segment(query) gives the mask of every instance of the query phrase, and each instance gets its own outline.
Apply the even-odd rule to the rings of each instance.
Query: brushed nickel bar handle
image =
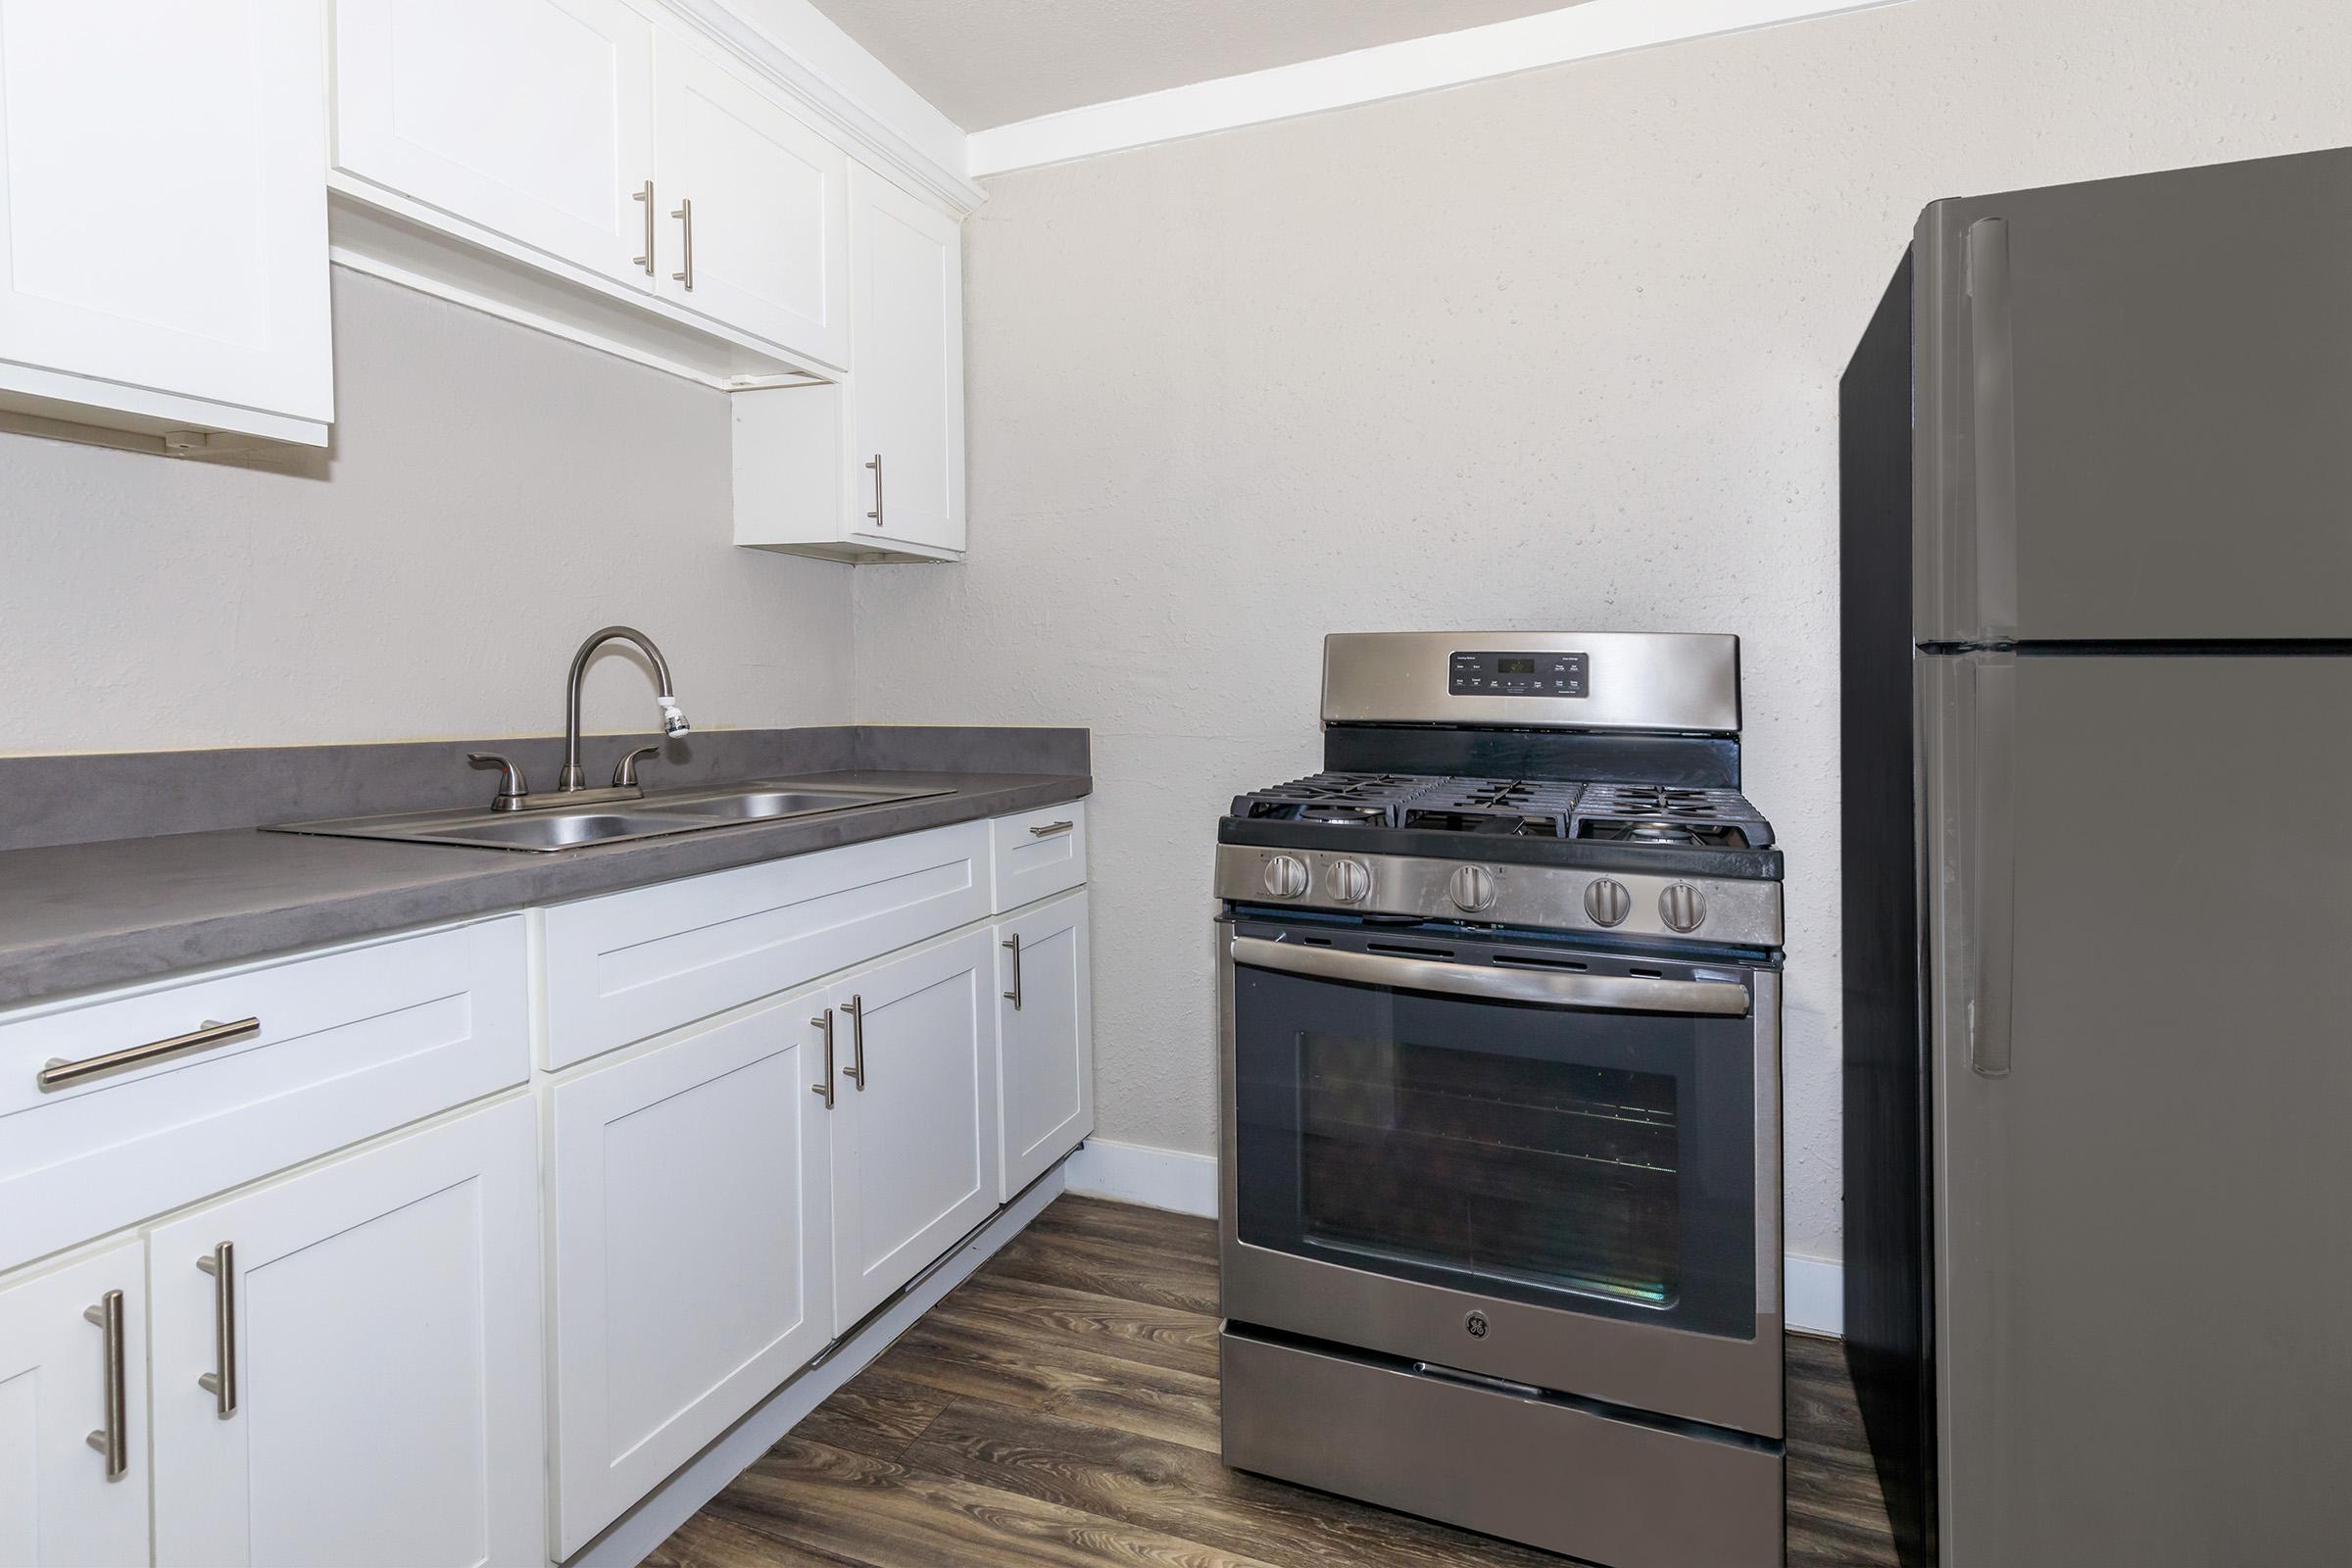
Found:
[[[1034,837],[1042,838],[1071,831],[1074,827],[1074,820],[1065,819],[1045,824],[1032,826],[1028,829]]]
[[[1011,1002],[1016,1012],[1022,1010],[1023,1004],[1021,970],[1021,947],[1017,931],[1008,939],[1000,944],[1012,955],[1012,990],[1003,993],[1004,999]]]
[[[1565,1008],[1736,1017],[1748,1015],[1751,1005],[1747,987],[1734,982],[1523,971],[1300,946],[1259,938],[1234,937],[1229,947],[1236,965],[1337,981]]]
[[[201,1028],[187,1033],[77,1060],[52,1058],[37,1072],[36,1087],[44,1093],[98,1075],[133,1067],[180,1054],[220,1046],[259,1034],[261,1024],[258,1016],[224,1023],[208,1020]]]
[[[874,508],[865,514],[880,525],[884,518],[884,505],[882,456],[877,453],[864,466],[874,474]]]
[[[1973,687],[1973,799],[1963,889],[1965,926],[1973,970],[1965,1016],[1971,1070],[1980,1077],[1998,1079],[2010,1074],[2014,1040],[2014,912],[2017,853],[2015,823],[2018,659],[2003,651],[1969,661]]]
[[[218,1417],[228,1420],[238,1409],[238,1374],[236,1350],[236,1312],[234,1244],[225,1240],[218,1244],[212,1253],[200,1256],[195,1265],[213,1278],[216,1314],[216,1372],[199,1375],[198,1384],[215,1396]]]
[[[106,1480],[117,1483],[127,1473],[125,1358],[122,1292],[119,1289],[107,1291],[98,1303],[84,1310],[84,1317],[104,1331],[104,1425],[86,1435],[89,1446],[104,1456]]]
[[[1973,515],[1970,536],[1973,553],[1975,602],[1967,623],[1972,640],[1997,641],[2016,637],[2019,622],[2017,601],[2019,539],[2014,316],[2010,248],[2005,219],[1984,217],[1970,224],[1964,233],[1965,284],[1969,301],[1969,347],[1972,380]]]
[[[857,1085],[858,1092],[863,1092],[866,1086],[863,1041],[863,1010],[861,995],[855,995],[842,1005],[842,1010],[850,1016],[853,1024],[853,1063],[844,1073]]]
[[[635,264],[641,267],[649,277],[655,275],[657,271],[655,259],[657,212],[654,181],[648,178],[631,198],[643,205],[644,254],[632,259]]]
[[[823,1100],[827,1109],[831,1110],[835,1104],[835,1044],[834,1009],[826,1007],[820,1017],[810,1018],[809,1025],[821,1029],[824,1054],[824,1078],[822,1082],[811,1086],[811,1091]]]
[[[680,206],[669,215],[681,220],[683,225],[682,258],[683,270],[672,274],[673,279],[681,281],[686,291],[691,292],[694,288],[694,255],[691,209],[691,199],[681,198]]]

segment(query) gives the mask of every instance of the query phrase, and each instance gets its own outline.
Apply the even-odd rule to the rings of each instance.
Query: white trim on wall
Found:
[[[1211,1156],[1090,1138],[1070,1158],[1064,1172],[1068,1192],[1111,1199],[1202,1217],[1215,1217],[1218,1207],[1217,1161]],[[1790,1254],[1785,1256],[1785,1315],[1788,1329],[1838,1338],[1842,1333],[1842,1267],[1837,1262]]]
[[[968,172],[976,177],[1467,83],[1578,60],[1892,4],[1907,0],[1590,0],[1564,9],[1073,109],[972,133],[967,141]]]

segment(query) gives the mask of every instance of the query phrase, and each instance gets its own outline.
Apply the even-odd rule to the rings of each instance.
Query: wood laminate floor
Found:
[[[995,1568],[1032,1564],[1059,1568],[1542,1568],[1566,1559],[1223,1467],[1217,1456],[1217,1275],[1212,1222],[1067,1195],[683,1526],[648,1561],[657,1568]],[[1788,1561],[1790,1568],[1877,1568],[1895,1562],[1838,1345],[1796,1336],[1789,1339]]]

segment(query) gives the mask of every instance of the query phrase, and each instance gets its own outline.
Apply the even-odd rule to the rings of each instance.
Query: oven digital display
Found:
[[[1455,696],[1518,696],[1582,699],[1589,695],[1589,656],[1584,652],[1548,653],[1455,651],[1448,656],[1448,692]]]

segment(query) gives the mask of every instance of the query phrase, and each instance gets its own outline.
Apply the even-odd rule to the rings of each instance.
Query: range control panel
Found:
[[[1448,658],[1448,693],[1459,696],[1524,696],[1557,698],[1583,698],[1589,696],[1589,656],[1582,652],[1518,653],[1453,651]]]

